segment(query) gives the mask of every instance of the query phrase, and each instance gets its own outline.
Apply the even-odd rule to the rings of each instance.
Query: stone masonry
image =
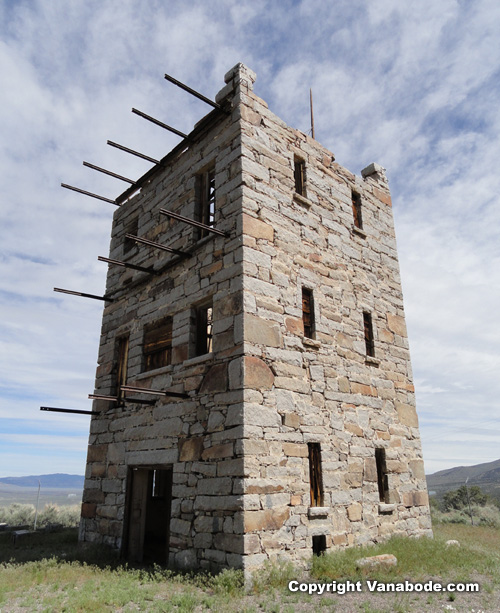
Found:
[[[314,549],[325,550],[379,541],[394,533],[413,536],[432,535],[409,353],[390,195],[384,168],[372,163],[357,177],[336,163],[333,154],[307,135],[284,124],[253,91],[254,73],[240,63],[225,75],[226,84],[216,98],[225,111],[213,110],[197,124],[189,136],[120,197],[113,224],[109,257],[153,270],[155,274],[109,265],[103,320],[95,392],[117,397],[119,339],[127,338],[126,385],[187,394],[186,398],[125,394],[151,403],[95,401],[90,433],[80,533],[80,541],[106,544],[127,555],[138,518],[146,515],[130,501],[131,471],[144,467],[171,471],[166,561],[173,567],[215,569],[231,566],[252,570],[266,560],[284,556],[295,563],[310,557]],[[214,227],[227,234],[200,236],[200,229],[159,213],[160,207],[194,220],[200,196],[197,181],[213,167],[215,182]],[[167,365],[145,370],[144,335],[171,316],[171,353]],[[194,349],[194,314],[199,305],[212,307],[212,347],[200,356]],[[125,238],[127,232],[188,254],[169,253]],[[311,332],[305,335],[304,291],[309,292]],[[355,223],[352,206],[357,197],[363,224]],[[320,465],[311,467],[313,449],[320,450]],[[313,500],[314,479],[321,496]],[[297,188],[297,167],[303,175]]]

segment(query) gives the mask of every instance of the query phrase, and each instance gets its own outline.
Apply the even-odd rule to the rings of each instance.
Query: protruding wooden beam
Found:
[[[151,268],[144,267],[126,262],[121,261],[108,258],[102,256],[98,256],[98,261],[100,261],[119,266],[139,271],[151,274],[159,274],[154,268],[150,267]]]
[[[132,112],[137,115],[159,126],[187,140],[189,136],[180,131],[156,119],[151,116],[144,113],[132,107]]]
[[[189,253],[174,249],[160,244],[150,240],[127,233],[125,237],[135,241],[139,243],[147,245],[151,247],[166,251],[177,255],[183,257],[189,257],[190,255]]]
[[[205,230],[212,233],[225,237],[229,236],[226,232],[219,230],[213,227],[191,219],[185,217],[162,208],[159,212],[165,215],[182,222]]]
[[[92,197],[103,201],[108,202],[117,206],[122,206],[114,200],[95,194],[73,186],[71,186],[67,184],[61,183],[61,186],[64,188]]]
[[[142,393],[160,396],[170,396],[180,398],[189,398],[189,395],[184,393],[176,392],[165,390],[159,390],[147,388],[138,387],[134,386],[122,385],[120,389],[124,392]]]
[[[81,414],[94,415],[98,415],[99,413],[100,412],[84,410],[70,409],[63,408],[45,407],[40,407],[40,410],[43,411],[57,412],[66,413]]]
[[[98,300],[113,302],[113,299],[105,296],[101,296],[70,290],[59,288],[54,288],[52,289],[56,292],[63,293],[71,295],[75,295],[77,296],[90,298]]]
[[[88,398],[92,400],[104,400],[112,402],[123,402],[140,404],[151,405],[155,404],[156,400],[146,400],[135,398],[119,398],[115,396],[111,396],[98,394],[89,394]]]
[[[222,111],[225,110],[219,104],[211,100],[193,89],[167,74],[165,74],[164,77],[166,80],[170,82],[187,92],[215,108]]]
[[[136,181],[130,179],[126,177],[122,176],[110,171],[92,164],[85,161],[84,160],[83,165],[87,167],[95,170],[123,181],[129,183],[133,185],[136,185]]]
[[[160,161],[155,159],[151,157],[136,151],[119,144],[109,140],[108,139],[107,144],[113,147],[123,151],[131,154],[142,159],[149,161],[155,164],[160,164]]]

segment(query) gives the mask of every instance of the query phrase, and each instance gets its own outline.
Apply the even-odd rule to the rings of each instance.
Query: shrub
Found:
[[[78,525],[80,517],[80,505],[60,507],[54,504],[48,504],[41,510],[39,510],[37,520],[37,528],[43,528],[50,524],[62,524],[63,527],[73,527]],[[8,507],[0,508],[0,522],[5,522],[11,526],[26,525],[33,527],[35,518],[35,507],[30,504],[24,504],[14,503]]]

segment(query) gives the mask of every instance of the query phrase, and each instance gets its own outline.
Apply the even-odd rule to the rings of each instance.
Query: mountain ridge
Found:
[[[83,488],[84,480],[85,479],[83,475],[74,475],[63,473],[51,473],[53,474],[39,475],[34,475],[19,477],[0,477],[0,484],[3,484],[20,487],[38,487],[40,481],[41,487],[50,488],[73,489]]]

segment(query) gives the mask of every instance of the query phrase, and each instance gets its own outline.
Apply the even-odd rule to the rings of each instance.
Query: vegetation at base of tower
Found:
[[[0,533],[0,611],[49,611],[88,612],[140,611],[191,612],[216,611],[220,613],[287,613],[322,610],[329,611],[429,611],[444,610],[450,594],[370,594],[366,592],[341,596],[332,593],[321,596],[290,592],[287,587],[291,579],[307,582],[324,582],[375,579],[385,582],[410,580],[421,581],[432,578],[437,581],[480,581],[481,594],[457,594],[453,605],[456,610],[493,610],[500,590],[500,531],[491,528],[441,524],[435,527],[435,538],[412,539],[395,537],[380,545],[340,550],[313,558],[311,570],[296,569],[289,563],[268,563],[255,572],[250,586],[245,590],[242,571],[228,569],[217,575],[199,573],[177,573],[157,566],[144,568],[134,567],[119,562],[111,552],[98,547],[82,550],[77,547],[76,529],[65,529],[57,533],[37,533],[15,545],[9,532]],[[398,559],[398,566],[384,571],[361,571],[356,568],[356,560],[363,556],[393,553]],[[460,540],[460,547],[446,547],[445,542],[450,539]]]
[[[39,510],[37,517],[37,528],[45,528],[52,524],[59,524],[63,527],[73,527],[78,526],[80,519],[81,505],[65,506],[61,507],[55,504],[46,504],[43,508]],[[35,518],[35,506],[31,504],[26,504],[14,503],[7,507],[0,507],[0,523],[6,523],[11,526],[28,526],[33,529]]]
[[[471,486],[467,487],[464,485],[455,490],[448,491],[442,497],[431,496],[430,498],[432,519],[434,523],[470,524],[500,528],[500,511],[498,499],[492,497],[485,493],[477,486]]]

